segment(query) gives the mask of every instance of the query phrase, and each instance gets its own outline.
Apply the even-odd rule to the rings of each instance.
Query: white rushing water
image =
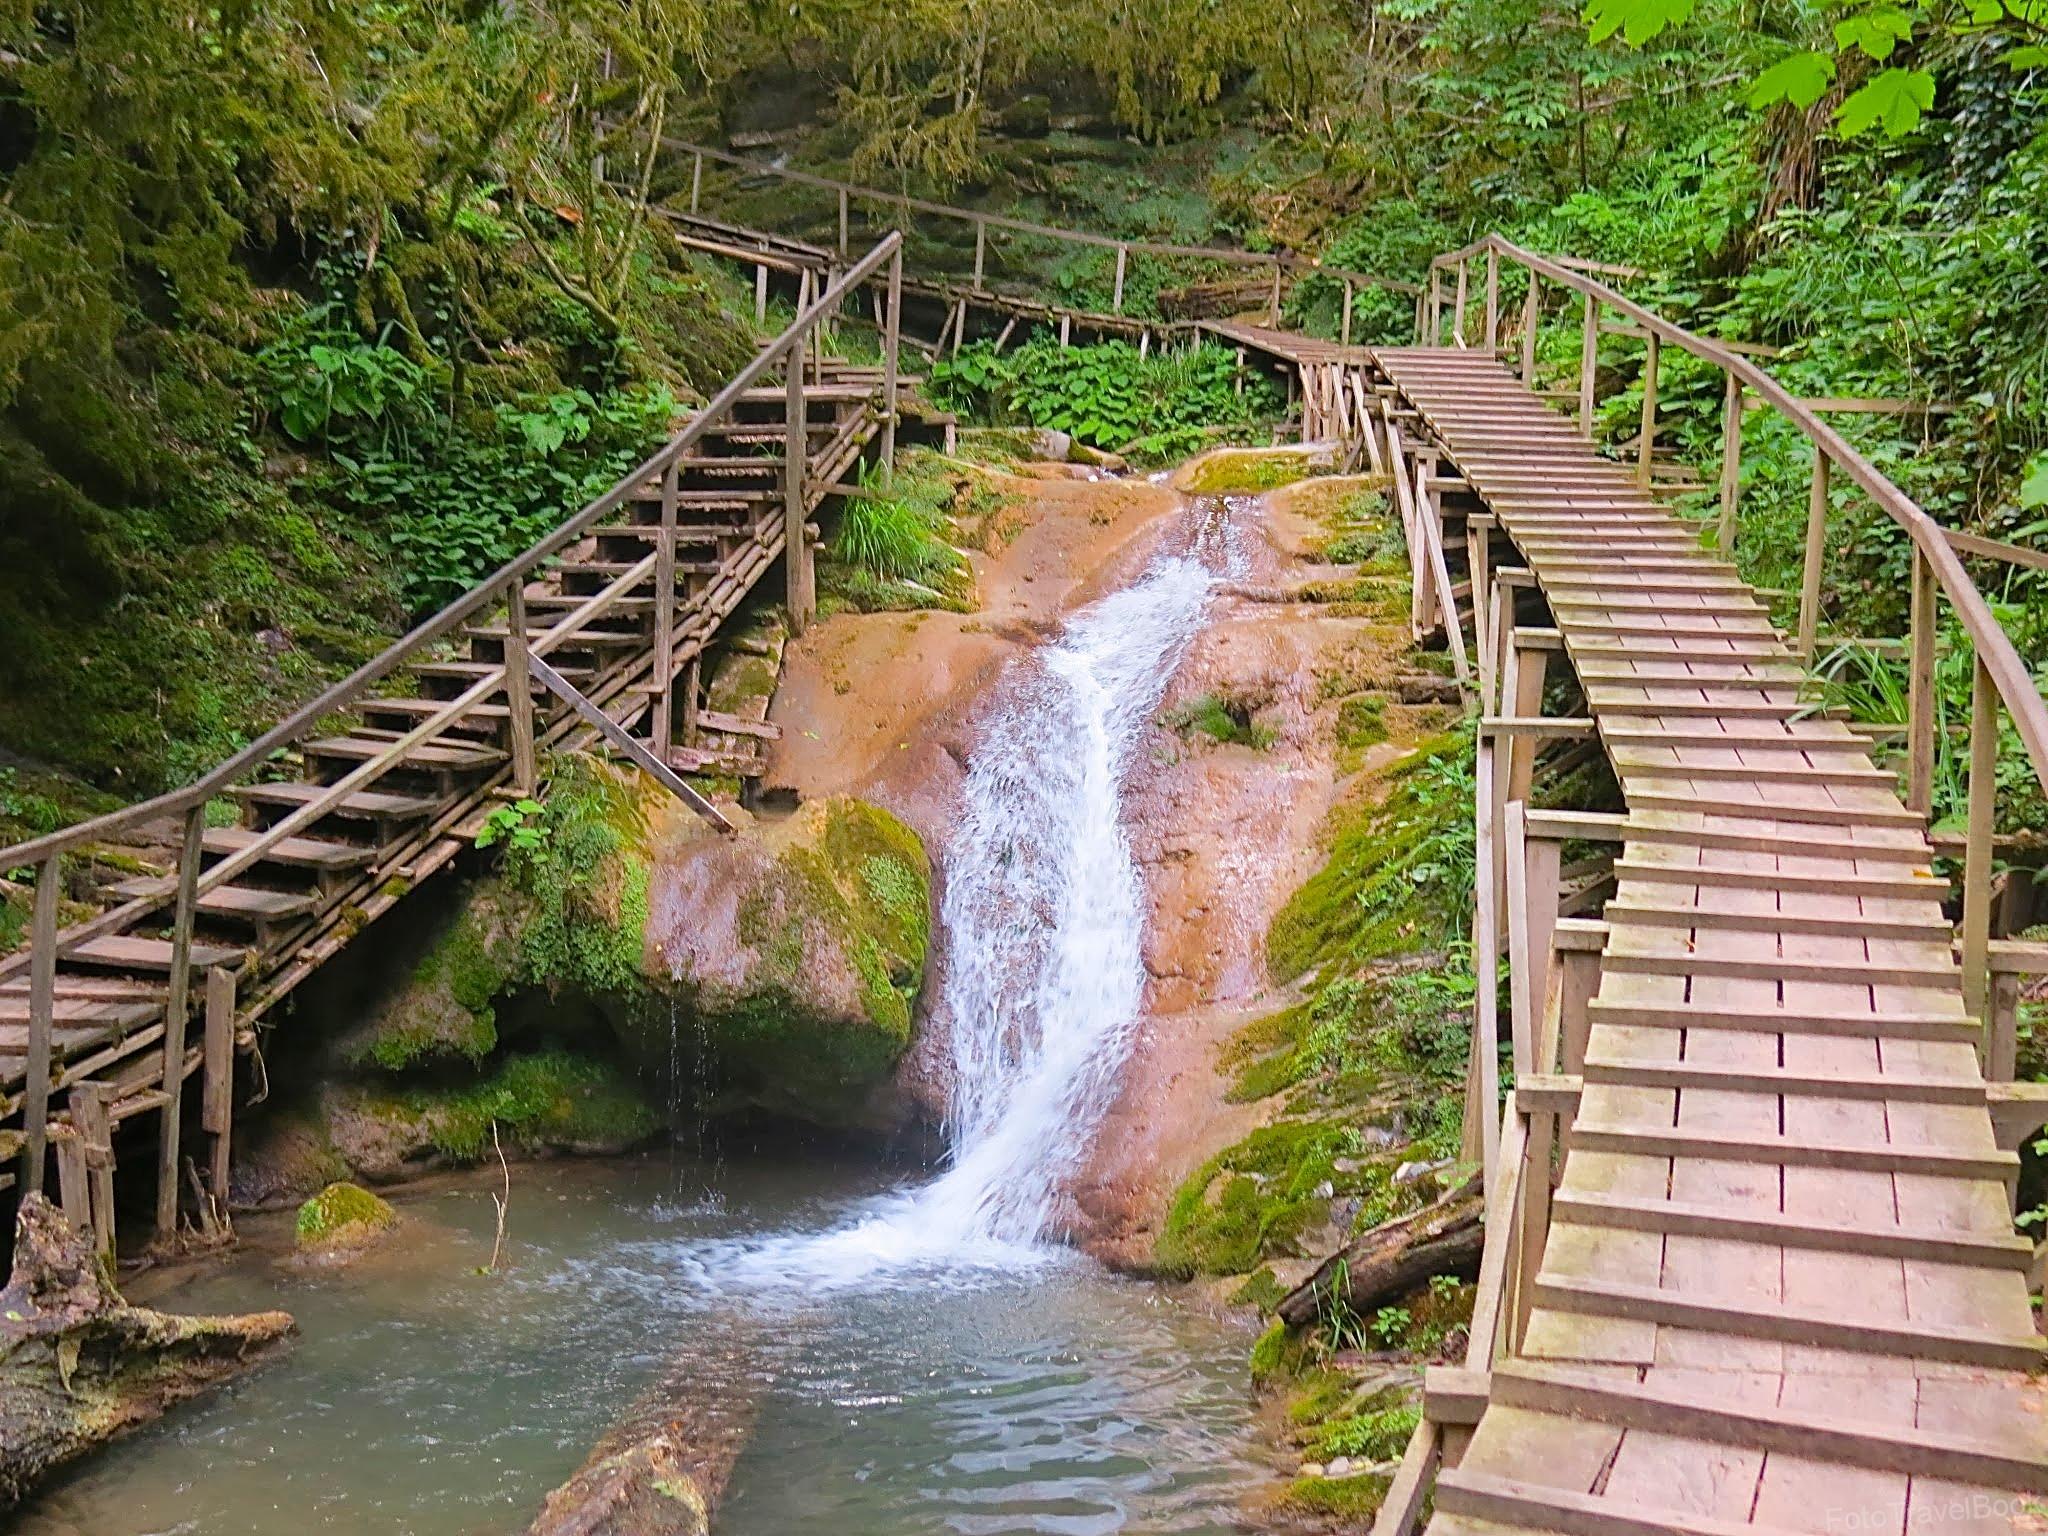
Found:
[[[950,1021],[949,1164],[933,1182],[876,1202],[862,1218],[835,1231],[754,1252],[748,1265],[817,1284],[852,1283],[898,1267],[1012,1267],[1048,1256],[1040,1244],[1063,1182],[1085,1154],[1114,1090],[1138,1018],[1144,982],[1142,889],[1121,814],[1130,761],[1174,671],[1201,626],[1211,591],[1235,562],[1228,504],[1206,499],[1191,506],[1183,536],[1134,583],[1076,613],[1057,641],[1011,665],[980,720],[959,822],[949,843],[941,917],[947,944],[942,1015]]]

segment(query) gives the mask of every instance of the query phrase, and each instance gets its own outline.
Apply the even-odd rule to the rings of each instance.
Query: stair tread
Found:
[[[434,799],[379,791],[358,791],[345,796],[330,809],[333,814],[423,818],[440,808],[440,802]],[[327,786],[291,781],[277,782],[236,787],[230,791],[237,798],[260,804],[298,806],[306,804],[327,793]]]
[[[461,746],[429,741],[414,747],[403,757],[401,765],[476,770],[495,766],[504,760],[505,754],[493,748],[476,746]],[[308,743],[304,749],[306,754],[369,761],[390,747],[390,742],[367,737],[338,737]]]
[[[65,996],[60,994],[55,998],[54,1011],[55,1021],[60,1024],[110,1026],[118,1029],[149,1021],[161,1013],[162,1005],[136,1001],[127,1002]],[[30,1022],[31,999],[24,995],[0,995],[0,1024],[26,1025]]]
[[[200,912],[216,915],[273,918],[301,915],[315,909],[319,898],[308,892],[282,892],[230,884],[216,887],[200,894],[197,905]],[[163,879],[145,877],[124,882],[114,888],[114,893],[125,898],[162,894],[165,883]]]
[[[67,951],[62,958],[68,964],[169,973],[172,964],[173,946],[169,941],[126,935],[112,935],[86,941]],[[242,949],[195,942],[190,949],[190,963],[194,968],[233,967],[241,964],[246,955]]]

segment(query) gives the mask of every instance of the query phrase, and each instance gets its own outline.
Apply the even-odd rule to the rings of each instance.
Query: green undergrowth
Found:
[[[934,609],[968,613],[977,605],[972,569],[957,543],[963,539],[963,522],[975,527],[992,512],[997,498],[972,476],[963,476],[935,452],[913,448],[901,456],[894,475],[885,479],[873,469],[863,473],[860,493],[847,498],[834,533],[819,556],[817,578],[821,613],[840,611],[877,612]]]
[[[1214,430],[1244,429],[1278,415],[1280,400],[1268,379],[1240,372],[1229,349],[1207,342],[1179,350],[1160,349],[1144,356],[1129,342],[1109,341],[1066,347],[1043,335],[1009,351],[997,351],[991,343],[976,343],[934,363],[929,384],[936,398],[951,409],[994,425],[1021,424],[1070,433],[1077,441],[1145,463],[1168,463],[1205,445]]]

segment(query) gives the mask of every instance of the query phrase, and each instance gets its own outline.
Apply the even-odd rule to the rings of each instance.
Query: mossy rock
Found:
[[[391,1088],[362,1083],[343,1084],[328,1091],[325,1106],[333,1146],[360,1176],[376,1182],[392,1182],[432,1168],[475,1164],[502,1150],[510,1157],[556,1153],[617,1154],[644,1143],[660,1129],[661,1118],[630,1074],[609,1062],[563,1050],[509,1056],[472,1081]]]
[[[390,1228],[398,1218],[389,1203],[355,1183],[337,1181],[330,1184],[300,1206],[295,1224],[295,1242],[300,1251],[322,1251],[340,1247],[362,1245]]]
[[[894,1113],[876,1100],[911,1041],[914,1010],[923,982],[931,928],[930,861],[916,833],[889,812],[855,799],[837,798],[813,803],[764,838],[690,844],[664,873],[661,924],[650,935],[654,968],[667,973],[688,1024],[714,1058],[718,1078],[729,1094],[770,1110],[831,1126],[874,1127]],[[666,1068],[677,1015],[659,1010],[640,1014],[626,1036],[633,1055],[653,1069]]]
[[[473,887],[459,909],[434,938],[405,981],[386,995],[364,1026],[343,1038],[338,1051],[347,1065],[394,1073],[459,1063],[480,1064],[499,1046],[497,1002],[520,975],[523,962],[523,937],[534,910],[534,901],[504,882],[489,879]]]

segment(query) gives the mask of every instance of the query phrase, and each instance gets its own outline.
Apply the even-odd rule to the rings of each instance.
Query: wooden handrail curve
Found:
[[[664,136],[663,147],[730,165],[745,171],[845,194],[849,197],[983,226],[1105,249],[1152,255],[1197,258],[1238,266],[1272,268],[1303,275],[1320,275],[1413,296],[1422,293],[1422,286],[1408,281],[1324,265],[1312,259],[1285,253],[1260,253],[1220,247],[1190,246],[1140,239],[1123,239],[1087,231],[1051,226],[1009,216],[972,210],[907,194],[843,181],[754,159],[730,151]]]
[[[426,648],[506,598],[507,591],[624,505],[638,487],[667,471],[754,386],[834,312],[845,295],[892,261],[902,248],[902,232],[893,230],[823,293],[702,407],[675,436],[602,495],[350,675],[326,690],[238,752],[187,786],[0,850],[0,870],[37,863],[149,821],[189,814],[328,718],[362,699],[371,687],[400,670]],[[262,857],[265,852],[386,772],[416,747],[443,733],[474,706],[506,686],[502,665],[395,741],[379,756],[352,771],[200,877],[200,890],[210,889]],[[560,619],[529,647],[543,657],[616,603],[653,571],[656,557],[650,554]],[[138,899],[68,932],[60,942],[77,943],[118,913],[129,918],[164,904],[166,897]],[[0,973],[16,968],[23,957],[15,957]]]
[[[1432,271],[1491,253],[1631,319],[1647,334],[1720,368],[1741,389],[1752,391],[1791,422],[1820,452],[1906,532],[1955,611],[2027,751],[2037,779],[2048,792],[2048,708],[2027,667],[1968,574],[1947,531],[1803,401],[1752,360],[1713,339],[1696,334],[1560,260],[1530,252],[1494,232],[1468,246],[1433,259]]]

